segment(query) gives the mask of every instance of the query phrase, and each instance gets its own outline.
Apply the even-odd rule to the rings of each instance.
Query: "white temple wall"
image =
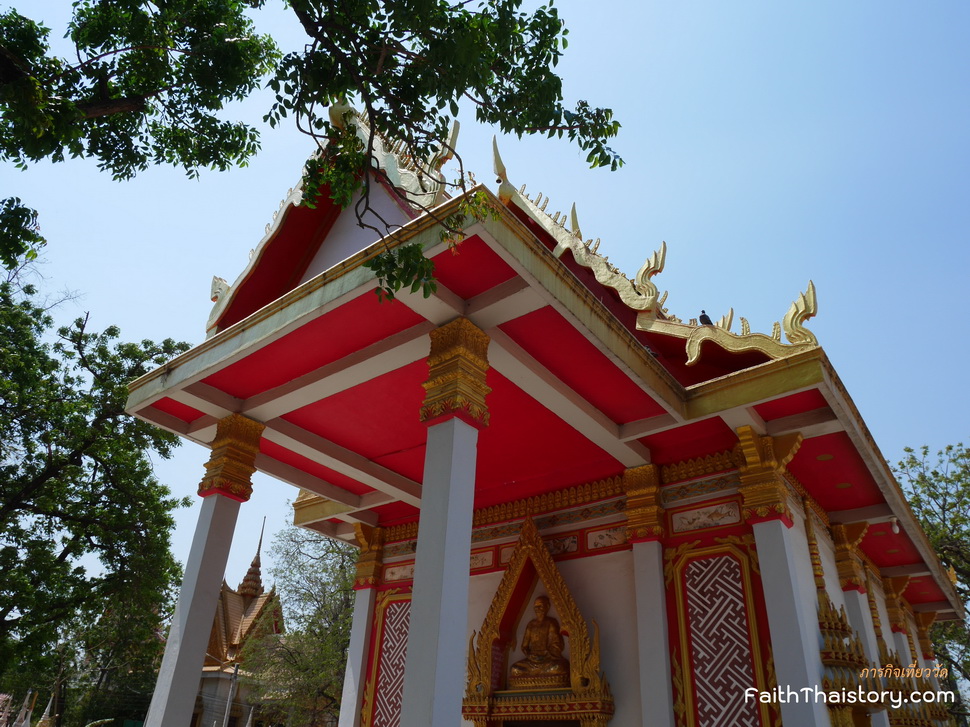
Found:
[[[631,551],[621,551],[592,557],[562,561],[557,564],[563,577],[590,629],[590,637],[593,637],[592,622],[596,621],[600,627],[601,665],[614,696],[616,711],[610,723],[611,727],[640,727],[639,681],[634,584],[632,576],[633,560]]]
[[[357,193],[349,207],[341,212],[332,229],[310,263],[300,283],[309,280],[374,243],[381,236],[373,230],[359,227],[354,208],[360,197]],[[410,219],[380,184],[374,183],[370,190],[370,206],[391,225],[402,225]],[[370,215],[364,220],[379,228],[383,225],[377,217]]]

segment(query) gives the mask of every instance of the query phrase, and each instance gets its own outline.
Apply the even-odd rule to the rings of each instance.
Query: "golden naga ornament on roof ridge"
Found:
[[[817,314],[817,306],[814,284],[810,279],[806,293],[800,294],[797,300],[793,302],[783,320],[783,328],[788,344],[781,343],[779,323],[775,322],[772,337],[757,333],[744,332],[748,328],[744,320],[742,335],[737,335],[717,326],[700,326],[693,329],[687,337],[687,365],[693,365],[700,359],[702,343],[707,340],[713,340],[726,350],[733,353],[739,353],[753,350],[763,353],[772,359],[782,358],[801,351],[817,347],[818,341],[814,334],[803,327],[802,323]],[[637,327],[642,330],[639,317]]]
[[[539,193],[533,199],[526,195],[524,184],[517,191],[509,181],[506,167],[499,154],[497,140],[493,137],[494,169],[500,183],[498,197],[507,206],[514,202],[555,239],[556,245],[553,254],[559,259],[568,248],[577,263],[591,270],[597,282],[615,290],[624,304],[637,312],[637,329],[660,333],[686,339],[687,366],[695,364],[700,360],[702,344],[710,339],[729,352],[759,351],[772,359],[782,358],[819,345],[815,335],[803,327],[803,323],[817,314],[817,302],[814,284],[810,279],[807,289],[792,303],[781,324],[775,322],[771,336],[751,332],[748,320],[741,316],[741,334],[731,333],[734,317],[733,307],[714,324],[700,324],[696,318],[684,323],[664,307],[668,295],[666,291],[661,295],[652,278],[664,270],[667,248],[665,242],[646,260],[632,280],[625,275],[603,255],[598,254],[600,239],[584,241],[574,202],[569,215],[571,230],[565,228],[566,215],[556,214],[550,217],[545,211],[549,200]],[[789,343],[781,343],[782,328]]]
[[[599,240],[583,240],[575,204],[573,204],[569,216],[557,212],[553,217],[544,212],[549,199],[542,200],[542,193],[537,194],[533,200],[525,194],[525,184],[517,191],[509,181],[506,168],[500,156],[497,143],[493,137],[494,168],[500,184],[498,195],[503,204],[509,205],[512,201],[553,237],[557,244],[552,254],[559,258],[568,249],[579,264],[592,270],[598,282],[615,290],[626,306],[638,311],[647,311],[655,309],[660,293],[649,279],[663,269],[666,255],[666,244],[653,254],[639,271],[635,280],[631,280],[609,261],[607,256],[598,254]],[[572,230],[567,230],[565,225],[568,217]]]

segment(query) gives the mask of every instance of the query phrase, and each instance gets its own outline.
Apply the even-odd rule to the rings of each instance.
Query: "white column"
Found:
[[[198,520],[160,670],[145,725],[149,727],[189,727],[200,683],[203,665],[221,585],[224,576],[240,503],[222,495],[214,494],[204,498]]]
[[[659,541],[633,543],[634,578],[637,618],[639,674],[641,705],[641,724],[653,727],[674,727],[673,694],[670,676],[671,672],[663,565],[663,548]]]
[[[401,727],[454,727],[460,723],[460,711],[466,680],[469,568],[478,429],[454,417],[429,427],[426,453],[419,529],[402,703]]]
[[[857,590],[848,590],[843,592],[848,620],[851,626],[860,637],[866,658],[870,663],[879,665],[879,649],[868,601],[867,595]]]
[[[867,595],[857,590],[848,590],[843,592],[849,623],[861,639],[865,656],[871,665],[879,665],[879,649]],[[889,718],[888,711],[884,709],[879,711],[869,713],[872,727],[889,727]]]
[[[367,646],[370,641],[376,592],[376,588],[362,588],[355,591],[355,602],[341,702],[341,706],[338,727],[360,727],[363,689],[366,677],[365,672],[367,664]]]
[[[794,689],[821,687],[822,669],[815,599],[804,599],[799,583],[791,529],[778,519],[754,523],[753,528],[757,550],[778,684],[783,692],[789,687]],[[781,704],[782,719],[785,724],[798,727],[829,724],[829,717],[825,703],[800,700]]]
[[[900,666],[904,668],[914,661],[910,647],[908,638],[906,633],[897,631],[893,631],[892,635],[895,648],[901,662]]]

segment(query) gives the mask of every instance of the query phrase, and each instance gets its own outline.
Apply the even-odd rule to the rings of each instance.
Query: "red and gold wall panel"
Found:
[[[671,658],[677,727],[768,727],[776,723],[776,715],[755,700],[745,702],[745,690],[751,687],[766,691],[772,681],[768,645],[760,643],[758,633],[768,633],[760,629],[761,593],[757,577],[757,562],[751,537],[728,536],[681,543],[666,550],[665,563],[671,631]]]
[[[362,709],[362,727],[399,727],[400,721],[407,642],[410,617],[411,593],[394,590],[379,593],[375,609],[375,627],[373,632],[370,662]]]

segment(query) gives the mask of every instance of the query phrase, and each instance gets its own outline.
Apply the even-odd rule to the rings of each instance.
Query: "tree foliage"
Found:
[[[89,664],[98,664],[101,682],[132,670],[139,643],[151,643],[181,572],[169,549],[173,510],[181,505],[153,476],[149,454],[168,457],[178,438],[124,414],[128,382],[188,348],[173,341],[118,343],[116,328],[91,333],[84,318],[54,332],[52,318],[37,301],[33,287],[7,282],[0,284],[0,588],[0,679],[4,682],[24,676],[30,669],[55,671],[66,659],[57,642],[69,637]]]
[[[955,587],[966,608],[970,607],[970,452],[961,444],[947,446],[933,457],[926,446],[917,451],[909,448],[905,450],[906,457],[895,468],[907,494],[911,506],[945,568],[950,569],[955,577]],[[970,635],[965,615],[963,620],[943,622],[933,627],[932,634],[934,651],[950,674],[950,689],[959,693],[959,687],[970,683]],[[969,714],[970,696],[964,690],[959,708],[965,725]]]
[[[285,633],[276,635],[270,627],[261,630],[266,635],[259,639],[251,639],[244,648],[243,665],[253,682],[251,696],[265,718],[296,727],[310,727],[327,723],[338,716],[353,610],[356,549],[305,529],[290,527],[278,533],[271,549],[272,560],[278,564],[271,570],[283,606],[286,625]],[[268,613],[265,618],[275,617]]]
[[[22,167],[42,159],[91,158],[116,179],[127,179],[150,164],[175,164],[193,175],[206,166],[221,169],[244,163],[259,147],[256,129],[218,116],[226,102],[249,95],[266,76],[276,98],[264,119],[274,126],[291,117],[319,149],[305,169],[306,203],[312,205],[321,190],[346,207],[355,199],[358,221],[384,234],[391,227],[370,205],[371,168],[389,182],[383,170],[374,167],[377,137],[395,141],[422,178],[466,190],[467,178],[459,162],[459,178],[447,183],[439,170],[442,162],[455,153],[446,143],[451,123],[463,106],[473,106],[476,119],[509,133],[565,137],[586,152],[589,165],[616,169],[623,161],[607,144],[620,128],[611,111],[581,100],[567,107],[556,67],[567,44],[567,32],[552,1],[529,12],[522,9],[522,0],[292,0],[286,2],[308,38],[304,49],[281,56],[270,38],[257,34],[245,10],[265,6],[268,0],[77,0],[66,38],[75,46],[68,60],[51,50],[48,28],[12,9],[0,17],[0,158]],[[0,234],[0,262],[37,248],[35,219],[18,217],[20,235]],[[348,101],[358,105],[366,119],[369,134],[364,142],[344,119]],[[421,279],[428,271],[423,268],[405,276],[402,286]],[[438,220],[453,233],[458,229],[454,220]]]

